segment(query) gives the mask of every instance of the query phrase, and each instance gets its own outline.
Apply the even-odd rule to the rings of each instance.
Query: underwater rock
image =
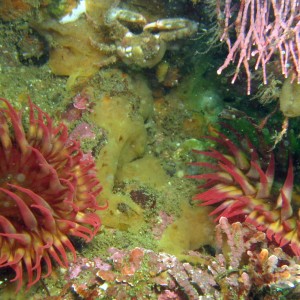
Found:
[[[31,65],[40,66],[44,64],[48,61],[49,57],[49,45],[46,39],[36,31],[34,29],[30,29],[28,33],[22,36],[16,45],[18,56],[19,61],[26,66]]]
[[[1,1],[0,2],[0,19],[4,20],[5,21],[12,21],[23,17],[29,13],[32,10],[33,6],[28,2],[30,1],[22,0],[3,0]]]
[[[77,81],[84,81],[97,72],[100,62],[105,56],[91,45],[90,40],[96,38],[101,39],[101,33],[94,28],[92,24],[88,22],[85,18],[81,18],[73,22],[63,24],[53,21],[49,21],[35,25],[35,29],[47,37],[51,41],[49,65],[54,75],[68,76],[67,89],[69,90],[76,85]]]
[[[300,116],[300,85],[295,79],[292,83],[290,77],[284,81],[279,99],[280,105],[280,109],[285,116],[288,117],[296,117]]]

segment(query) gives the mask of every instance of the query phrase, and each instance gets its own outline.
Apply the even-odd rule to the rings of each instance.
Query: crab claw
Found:
[[[148,24],[143,27],[144,31],[173,31],[183,29],[188,29],[191,34],[195,33],[196,32],[198,27],[198,23],[184,18],[171,18],[167,19],[162,19]]]
[[[171,19],[166,19],[158,20],[155,22],[150,23],[144,26],[143,30],[145,31],[143,32],[149,32],[158,31],[161,35],[162,38],[166,41],[170,41],[187,37],[191,36],[197,32],[198,27],[198,23],[184,18],[169,18]]]
[[[106,16],[106,22],[109,24],[113,22],[114,21],[118,21],[122,22],[123,21],[125,22],[138,24],[142,25],[142,26],[146,24],[147,22],[146,18],[141,14],[129,10],[118,8],[114,8],[110,9]]]

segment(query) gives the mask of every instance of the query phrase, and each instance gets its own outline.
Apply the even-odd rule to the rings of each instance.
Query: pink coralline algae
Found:
[[[89,261],[85,259],[78,260],[78,263],[72,265],[69,270],[68,282],[71,279],[70,285],[73,292],[84,299],[94,300],[100,297],[105,297],[118,300],[125,299],[143,299],[144,295],[148,295],[149,299],[173,300],[189,299],[194,300],[199,299],[199,293],[193,286],[190,277],[197,269],[188,263],[182,263],[174,256],[164,253],[155,253],[154,251],[141,248],[135,248],[131,250],[120,250],[115,248],[111,248],[107,251],[111,254],[105,261],[99,258]],[[204,270],[201,277],[202,283],[197,282],[203,289],[207,293],[214,289],[215,280]],[[84,277],[84,283],[79,279]],[[205,279],[206,275],[210,279]]]
[[[159,217],[158,222],[154,224],[152,231],[153,235],[154,235],[155,239],[160,239],[163,233],[168,226],[169,225],[174,222],[174,217],[169,215],[164,211],[160,211],[159,213]]]
[[[90,112],[92,112],[91,106],[93,106],[93,103],[90,102],[91,97],[87,92],[83,91],[84,92],[79,93],[74,97],[73,102],[73,106],[77,109],[82,110],[86,110]]]
[[[72,131],[69,136],[69,140],[76,140],[91,139],[95,139],[96,136],[92,128],[88,123],[84,122],[78,124]]]
[[[251,72],[251,66],[250,61],[252,57],[257,60],[254,67],[256,71],[261,65],[263,72],[263,78],[265,85],[267,82],[267,73],[266,68],[273,56],[279,56],[280,60],[282,74],[287,77],[291,74],[293,78],[297,78],[298,83],[300,83],[300,9],[299,0],[244,0],[238,1],[226,0],[217,0],[217,13],[220,26],[223,31],[221,39],[225,41],[228,47],[229,53],[224,63],[218,70],[219,75],[232,62],[237,61],[236,71],[231,83],[234,83],[240,71],[241,66],[243,65],[247,75],[248,80],[247,93],[250,94]]]
[[[216,255],[211,255],[197,251],[191,251],[187,253],[186,258],[190,258],[193,263],[187,262],[182,262],[174,256],[166,253],[160,253],[142,248],[137,248],[126,250],[112,248],[108,249],[109,257],[103,259],[98,257],[93,259],[81,258],[69,268],[69,273],[66,278],[68,282],[63,290],[62,295],[56,298],[56,300],[86,299],[92,300],[101,299],[130,300],[145,299],[146,294],[148,299],[170,300],[229,299],[268,299],[266,290],[272,293],[273,299],[278,299],[283,295],[289,295],[291,299],[295,299],[294,287],[300,282],[300,267],[295,260],[287,255],[279,248],[267,248],[265,241],[265,233],[258,231],[250,224],[243,224],[238,222],[230,224],[226,218],[222,216],[216,228]]]
[[[83,113],[88,112],[93,112],[92,107],[94,106],[94,102],[91,102],[91,96],[90,96],[88,91],[83,91],[79,93],[73,98],[73,99],[71,104],[67,107],[66,111],[62,114],[62,118],[67,122],[72,122],[80,120],[82,117]]]
[[[267,247],[265,235],[262,231],[257,231],[253,225],[245,223],[236,222],[231,225],[226,217],[221,217],[219,223],[216,227],[216,256],[212,257],[194,251],[190,253],[206,263],[203,264],[208,266],[209,272],[215,280],[220,290],[220,294],[216,297],[210,299],[281,299],[282,295],[289,296],[293,299],[298,299],[297,292],[293,295],[293,290],[300,282],[300,268],[299,261],[292,258],[283,252],[281,248]],[[199,277],[199,272],[194,275]]]

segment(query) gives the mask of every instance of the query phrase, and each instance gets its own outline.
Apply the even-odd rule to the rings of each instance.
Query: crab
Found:
[[[111,8],[106,14],[105,20],[106,24],[109,29],[111,37],[114,43],[109,45],[92,41],[92,44],[100,50],[111,55],[104,64],[115,63],[119,58],[125,63],[129,65],[135,65],[144,68],[151,68],[161,61],[167,49],[168,43],[180,39],[188,38],[196,33],[198,28],[198,23],[184,18],[173,18],[157,20],[156,22],[147,23],[146,19],[142,14],[119,8]]]

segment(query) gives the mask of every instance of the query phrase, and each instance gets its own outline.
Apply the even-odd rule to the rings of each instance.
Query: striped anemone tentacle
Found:
[[[0,98],[1,105],[0,112],[0,251],[0,269],[9,267],[15,271],[15,277],[11,280],[17,282],[17,291],[22,288],[24,276],[27,280],[28,289],[42,277],[42,263],[44,262],[47,268],[46,277],[51,274],[54,262],[63,267],[67,267],[69,262],[66,252],[71,251],[74,261],[76,257],[76,251],[69,237],[73,236],[82,238],[88,242],[95,236],[101,225],[101,220],[95,211],[106,208],[98,205],[96,199],[101,190],[101,186],[96,176],[94,160],[85,158],[79,144],[75,142],[66,144],[68,137],[67,127],[62,123],[55,127],[50,117],[29,100],[29,116],[23,118],[20,113],[6,99]]]
[[[292,201],[293,179],[294,178],[292,161],[290,158],[286,179],[281,189],[279,190],[278,195],[274,195],[273,185],[274,181],[275,163],[274,155],[271,152],[268,163],[260,159],[257,151],[248,138],[243,138],[232,129],[233,134],[235,134],[239,143],[232,142],[225,134],[213,129],[212,136],[204,137],[214,142],[223,151],[211,148],[206,151],[202,151],[194,150],[194,152],[207,158],[206,161],[194,162],[190,164],[198,166],[211,171],[207,173],[187,176],[205,182],[198,187],[202,190],[192,198],[202,206],[214,206],[215,208],[210,215],[216,215],[216,223],[221,217],[225,217],[231,220],[238,220],[247,222],[255,225],[257,229],[265,232],[269,241],[274,243],[297,256],[300,256],[300,222],[298,210],[293,212]]]

